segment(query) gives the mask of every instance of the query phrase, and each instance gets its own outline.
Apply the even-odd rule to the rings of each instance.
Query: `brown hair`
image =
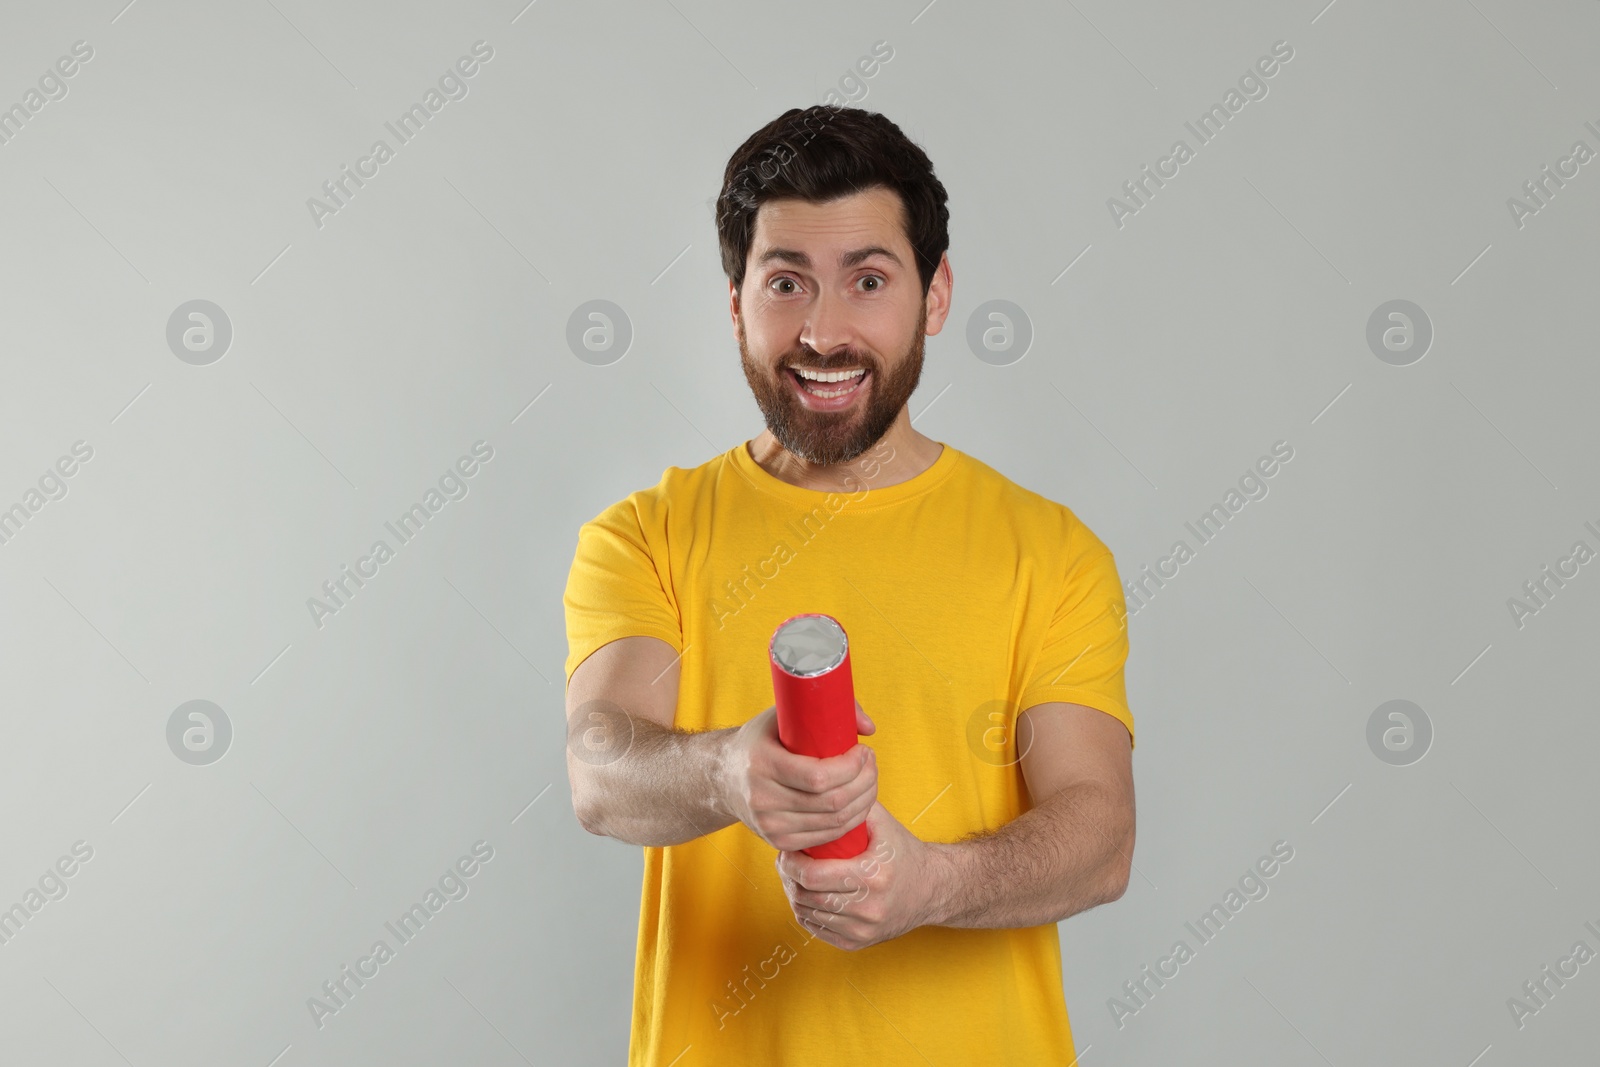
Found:
[[[924,296],[949,242],[947,195],[925,152],[884,115],[860,109],[822,105],[788,110],[751,135],[728,160],[717,205],[717,225],[723,269],[736,289],[741,289],[760,204],[776,198],[795,198],[821,204],[879,185],[899,194],[909,242],[915,253]]]

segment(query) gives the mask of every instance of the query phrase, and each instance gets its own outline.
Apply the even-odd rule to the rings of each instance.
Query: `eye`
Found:
[[[776,286],[785,284],[792,285],[796,284],[793,278],[786,276],[780,276],[772,281],[769,285]],[[794,290],[779,290],[786,294]]]
[[[881,276],[873,275],[867,275],[862,277],[859,281],[864,282],[876,282],[868,291],[877,291],[882,288],[885,280]]]

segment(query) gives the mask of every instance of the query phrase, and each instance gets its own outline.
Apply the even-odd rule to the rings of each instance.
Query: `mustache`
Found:
[[[783,370],[803,365],[810,369],[826,372],[862,367],[870,370],[875,368],[875,362],[870,358],[850,353],[831,358],[823,357],[811,350],[806,349],[799,352],[787,355],[780,363],[779,369]]]

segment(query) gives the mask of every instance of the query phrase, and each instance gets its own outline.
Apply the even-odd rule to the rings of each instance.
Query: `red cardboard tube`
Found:
[[[847,752],[858,740],[848,640],[843,628],[834,617],[819,613],[795,615],[777,627],[769,645],[779,739],[789,751],[822,759]],[[801,850],[814,858],[850,858],[865,851],[870,840],[864,821],[835,840]]]

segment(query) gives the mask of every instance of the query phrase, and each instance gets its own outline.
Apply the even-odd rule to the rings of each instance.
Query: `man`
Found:
[[[1067,508],[1020,487],[975,458],[913,430],[906,407],[922,372],[924,335],[939,333],[951,308],[946,195],[925,154],[881,114],[821,106],[787,112],[749,138],[728,162],[717,218],[735,337],[766,431],[695,468],[667,467],[658,486],[632,494],[582,526],[567,586],[569,765],[574,810],[586,830],[645,847],[629,1063],[633,1065],[1070,1064],[1076,1058],[1063,996],[1058,921],[1124,893],[1134,844],[1133,727],[1122,674],[1127,652],[1124,599],[1111,551]],[[848,634],[862,744],[827,760],[788,753],[778,741],[767,645],[780,622],[809,611],[834,615]],[[865,822],[871,844],[855,859],[813,859],[802,852]]]

